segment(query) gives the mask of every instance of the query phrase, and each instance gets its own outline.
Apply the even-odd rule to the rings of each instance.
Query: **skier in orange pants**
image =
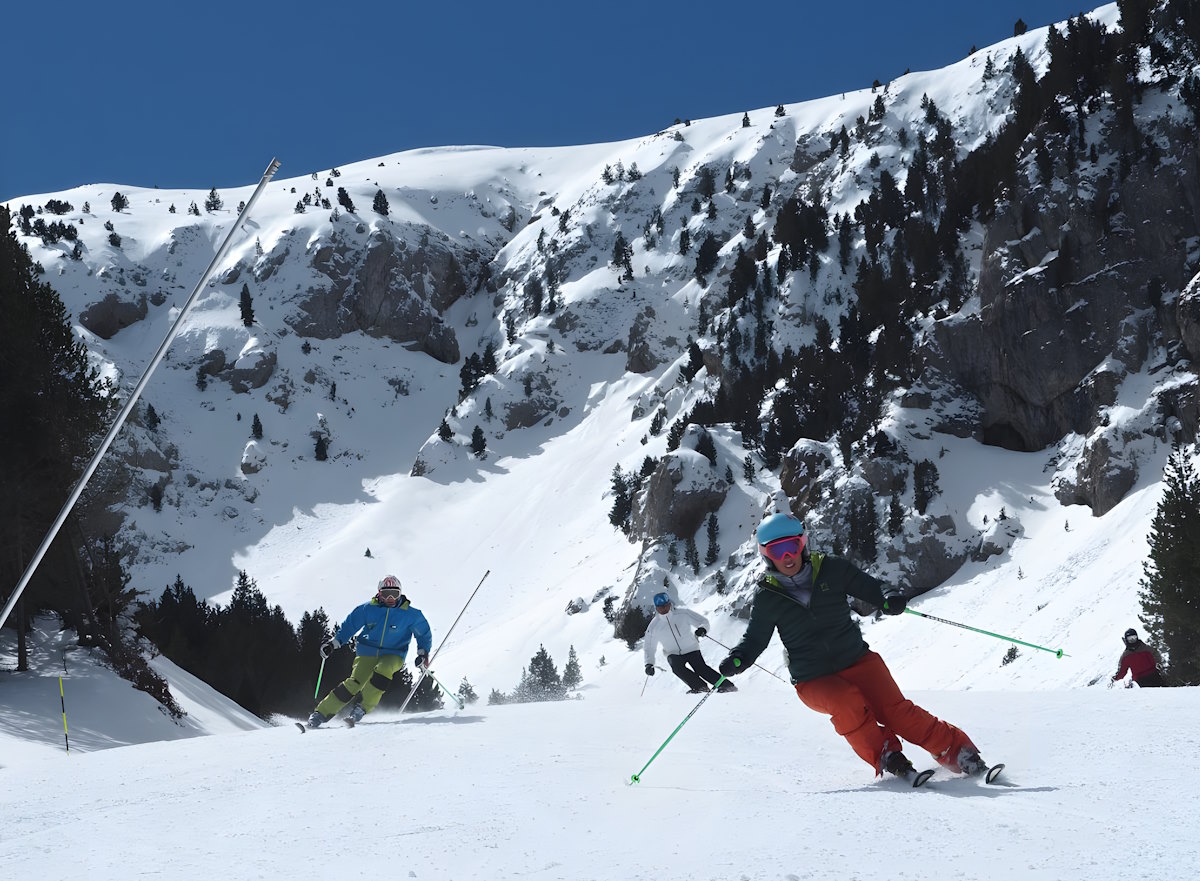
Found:
[[[988,770],[966,733],[905,699],[882,658],[869,648],[851,617],[847,596],[857,597],[891,615],[903,613],[906,601],[897,588],[885,585],[842,558],[809,552],[802,522],[789,514],[775,514],[764,519],[757,529],[757,538],[767,569],[759,583],[745,634],[718,668],[727,677],[743,671],[763,652],[777,629],[787,653],[791,675],[798,697],[812,710],[829,715],[837,733],[845,738],[857,754],[881,775],[885,771],[907,778],[915,769],[902,751],[902,739],[927,749],[943,767],[974,776]]]

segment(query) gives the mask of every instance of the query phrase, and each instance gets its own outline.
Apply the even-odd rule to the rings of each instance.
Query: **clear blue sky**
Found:
[[[1096,7],[1063,0],[1028,0],[810,3],[796,0],[583,3],[579,0],[461,0],[310,2],[116,0],[111,3],[14,0],[4,5],[5,83],[0,101],[0,201],[97,182],[166,187],[226,187],[255,183],[273,155],[282,160],[281,176],[292,176],[406,149],[455,144],[545,146],[618,140],[656,131],[678,118],[700,118],[830,95],[915,70],[938,68],[964,57],[972,45],[982,47],[1011,36],[1018,17],[1033,29]]]

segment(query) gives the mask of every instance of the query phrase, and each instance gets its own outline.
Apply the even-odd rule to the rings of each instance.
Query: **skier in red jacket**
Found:
[[[1114,683],[1124,678],[1127,672],[1132,672],[1132,680],[1127,687],[1131,687],[1134,682],[1140,687],[1159,687],[1165,685],[1158,667],[1158,659],[1153,649],[1139,639],[1135,629],[1129,628],[1123,636],[1125,649],[1120,658],[1118,672],[1111,678]]]

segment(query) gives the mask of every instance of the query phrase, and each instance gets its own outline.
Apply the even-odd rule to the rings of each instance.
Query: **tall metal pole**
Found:
[[[209,278],[231,247],[235,233],[248,218],[257,200],[281,165],[273,158],[252,195],[181,309],[180,313],[144,371],[134,389],[60,511],[55,521],[28,565],[0,615],[0,628],[4,624],[52,542],[78,500],[87,484],[135,405],[155,369],[164,357],[170,345],[178,333],[189,310]]]

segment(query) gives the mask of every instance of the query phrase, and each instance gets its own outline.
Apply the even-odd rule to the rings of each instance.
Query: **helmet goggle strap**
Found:
[[[800,558],[806,545],[807,536],[803,534],[798,536],[790,536],[777,539],[760,546],[762,553],[774,563],[783,563],[788,558]]]

